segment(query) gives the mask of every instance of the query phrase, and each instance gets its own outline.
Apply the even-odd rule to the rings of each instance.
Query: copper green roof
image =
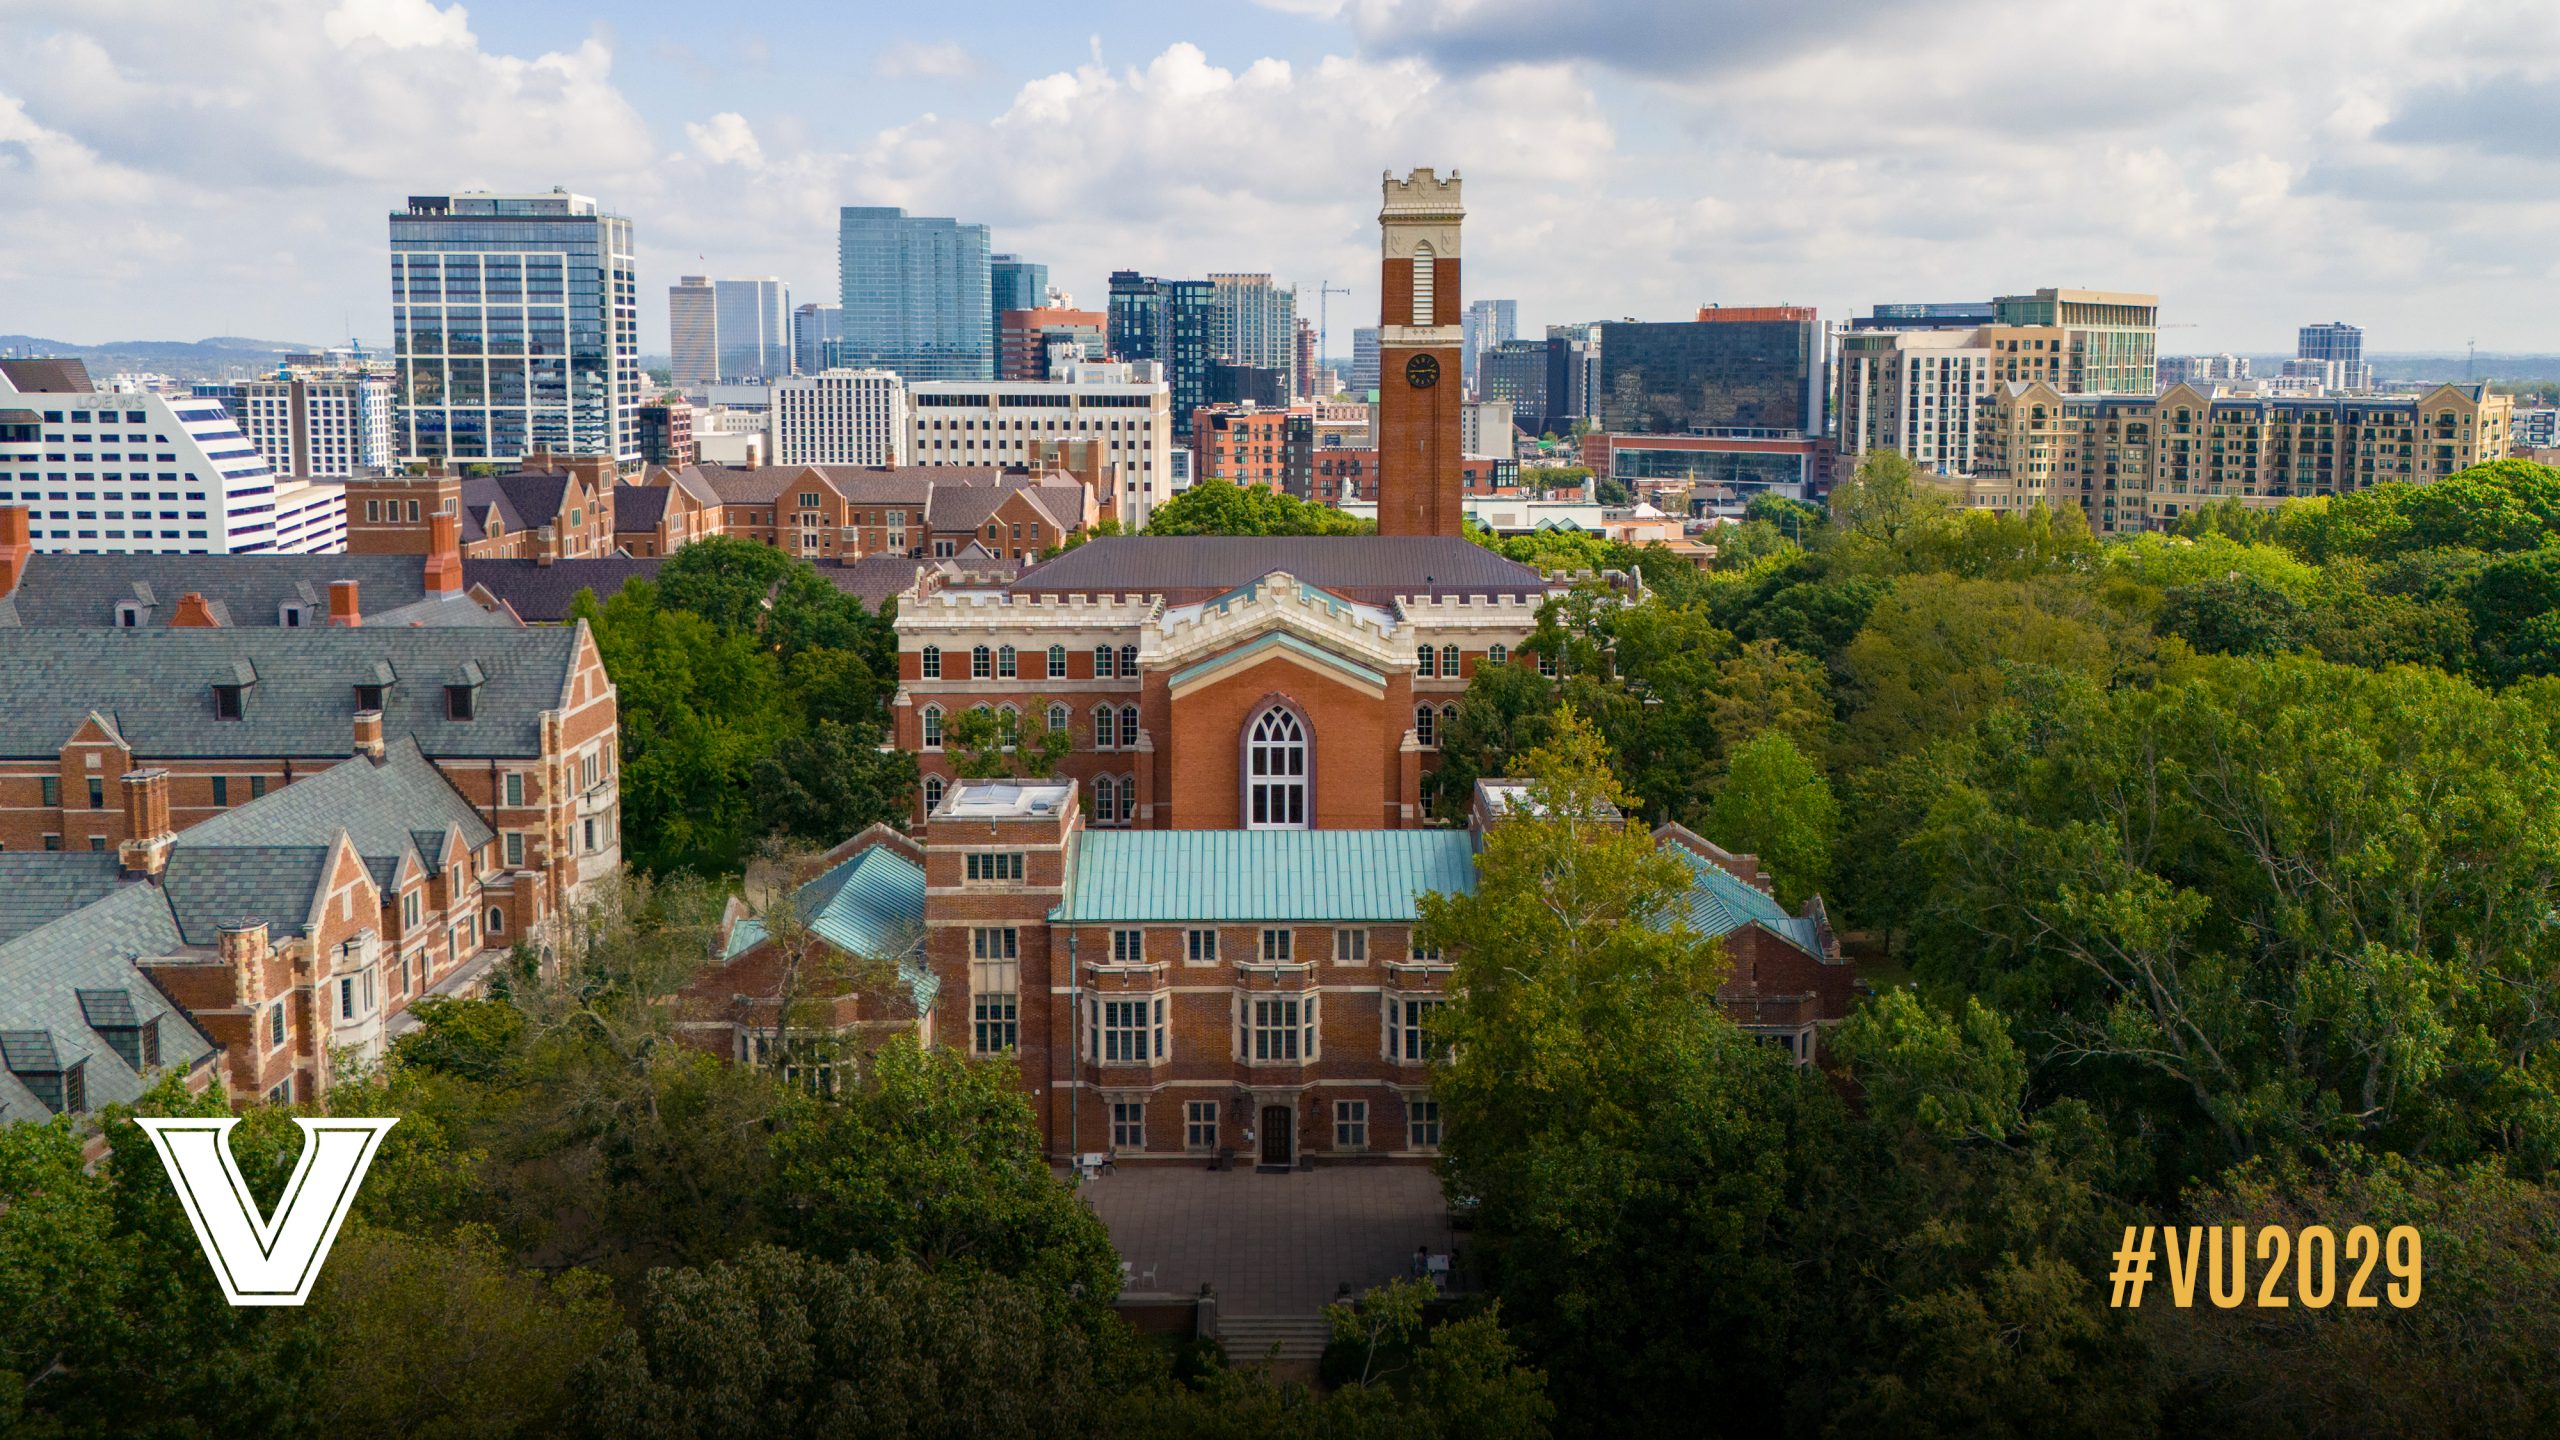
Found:
[[[1721,937],[1750,924],[1757,924],[1819,957],[1823,951],[1813,919],[1791,915],[1772,897],[1682,844],[1665,844],[1661,851],[1682,861],[1691,870],[1691,884],[1685,896],[1685,919],[1692,930],[1703,936]]]
[[[1084,832],[1076,857],[1074,881],[1051,919],[1069,923],[1286,921],[1320,923],[1409,922],[1416,918],[1416,898],[1425,892],[1473,893],[1476,878],[1469,835],[1458,830],[1103,830]]]
[[[924,873],[921,866],[883,845],[872,845],[802,886],[796,895],[797,907],[812,931],[834,948],[850,956],[896,964],[919,1012],[931,1008],[939,983],[920,958],[924,916]],[[760,920],[746,919],[733,926],[724,958],[734,957],[766,938],[766,928]]]

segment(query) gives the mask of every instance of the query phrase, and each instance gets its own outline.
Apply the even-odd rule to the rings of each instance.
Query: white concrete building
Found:
[[[903,465],[909,463],[909,408],[905,384],[895,372],[875,369],[831,369],[816,375],[794,377],[775,383],[771,408],[772,463],[787,465]]]
[[[1168,500],[1176,487],[1170,384],[1126,363],[1080,362],[1063,367],[1064,378],[1047,381],[928,381],[909,384],[910,434],[908,463],[924,465],[1033,465],[1042,440],[1091,438],[1116,471],[1120,510],[1132,527],[1144,525],[1154,506]]]
[[[1472,457],[1515,458],[1514,405],[1508,400],[1465,401],[1461,409],[1462,454]]]
[[[0,359],[0,505],[24,505],[30,512],[31,540],[38,551],[78,553],[329,553],[344,550],[345,533],[343,488],[325,481],[280,478],[216,399],[96,391],[79,361]]]
[[[1860,330],[1844,334],[1834,377],[1834,403],[1841,460],[1848,465],[1874,448],[1898,450],[1923,470],[1946,475],[1971,474],[1975,458],[1977,410],[1992,384],[1993,347],[1980,328],[1900,331]]]
[[[196,383],[194,396],[220,400],[238,427],[279,475],[321,479],[388,470],[395,467],[394,384],[388,373],[368,373],[359,369],[311,368],[253,380]]]

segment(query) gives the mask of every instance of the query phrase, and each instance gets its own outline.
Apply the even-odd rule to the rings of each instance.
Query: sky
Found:
[[[2056,285],[2158,292],[2165,353],[2288,351],[2299,323],[2348,319],[2381,351],[2560,349],[2560,84],[2545,0],[2042,0],[1254,0],[882,3],[433,4],[433,0],[0,0],[0,329],[81,344],[230,334],[310,342],[388,334],[387,214],[412,192],[572,189],[635,221],[645,351],[664,351],[667,287],[681,274],[784,276],[798,301],[834,299],[836,207],[883,203],[990,224],[996,249],[1050,264],[1053,283],[1098,309],[1112,268],[1176,275],[1265,270],[1300,289],[1303,314],[1329,280],[1333,353],[1375,313],[1379,174],[1426,165],[1465,176],[1467,294],[1517,299],[1523,334],[1576,319],[1686,319],[1699,304],[1810,304],[1839,319],[1879,302],[1974,299]]]

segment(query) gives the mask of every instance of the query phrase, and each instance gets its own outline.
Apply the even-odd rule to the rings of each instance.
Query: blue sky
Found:
[[[412,190],[572,187],[635,218],[641,251],[645,345],[664,344],[664,289],[679,273],[782,274],[800,300],[833,295],[835,206],[879,202],[991,223],[998,247],[1045,261],[1080,302],[1099,302],[1108,269],[1272,271],[1283,283],[1352,285],[1334,304],[1335,351],[1372,308],[1378,172],[1429,163],[1467,176],[1469,294],[1518,298],[1523,328],[1572,319],[1683,316],[1699,303],[1805,303],[1838,317],[1883,300],[1961,299],[2051,284],[2159,291],[2173,350],[2282,350],[2303,321],[2353,319],[2379,350],[2549,347],[2560,262],[2549,243],[2560,118],[2545,8],[2522,0],[2413,0],[2384,4],[1946,0],[1231,0],[1217,4],[569,4],[439,5],[432,0],[0,1],[0,327],[78,342],[234,333],[301,339],[385,331],[384,213]]]

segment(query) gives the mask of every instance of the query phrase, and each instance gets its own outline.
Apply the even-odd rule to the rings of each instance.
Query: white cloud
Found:
[[[734,164],[750,169],[760,169],[764,162],[762,149],[752,129],[744,117],[734,112],[724,112],[713,116],[708,122],[688,123],[684,128],[696,151],[702,158],[716,164]]]
[[[888,47],[875,56],[874,69],[880,75],[886,77],[962,78],[976,73],[980,67],[977,58],[956,42],[929,44],[907,42]]]
[[[1164,38],[1095,37],[1087,62],[1025,77],[990,105],[955,90],[928,113],[806,106],[806,89],[684,106],[683,86],[625,93],[605,31],[543,55],[493,51],[461,7],[422,0],[234,0],[219,7],[95,0],[46,19],[0,17],[0,279],[10,326],[80,338],[238,329],[382,332],[382,215],[409,192],[468,185],[580,189],[635,217],[647,294],[684,270],[785,274],[809,297],[834,291],[836,207],[878,202],[991,223],[998,246],[1050,263],[1056,281],[1095,303],[1108,270],[1269,269],[1284,282],[1354,286],[1334,308],[1335,340],[1374,299],[1376,175],[1425,163],[1466,175],[1468,291],[1521,298],[1524,322],[1683,314],[1702,301],[1811,303],[1836,317],[1884,300],[1973,298],[2045,283],[2153,289],[2203,349],[2278,344],[2304,316],[2366,322],[2378,347],[2545,344],[2560,268],[2536,241],[2559,216],[2554,63],[2511,43],[2533,11],[2521,0],[2422,0],[2307,19],[2301,6],[2164,0],[2144,10],[2080,0],[2035,7],[1660,0],[1420,0],[1264,0],[1339,26],[1336,52],[1257,57]],[[947,42],[890,46],[873,67],[905,77],[985,75],[987,60]],[[661,64],[712,80],[734,67],[678,47]],[[662,344],[663,304],[644,304],[644,344]]]

